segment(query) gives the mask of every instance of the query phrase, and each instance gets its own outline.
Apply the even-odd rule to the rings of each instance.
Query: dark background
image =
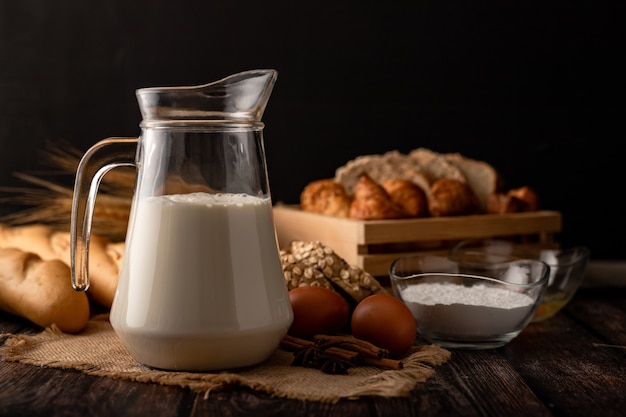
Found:
[[[274,202],[297,203],[301,189],[310,181],[333,176],[335,169],[358,155],[424,147],[440,152],[456,152],[492,163],[501,173],[508,188],[531,184],[540,194],[542,208],[562,211],[564,218],[562,241],[565,245],[585,244],[591,247],[592,258],[625,259],[626,255],[623,191],[626,94],[624,75],[625,6],[599,2],[523,1],[416,1],[400,5],[390,1],[203,1],[125,0],[91,1],[0,0],[0,185],[21,185],[12,172],[32,171],[42,164],[37,154],[49,143],[69,143],[83,151],[105,136],[138,136],[140,117],[134,91],[141,87],[203,84],[246,69],[275,68],[280,74],[263,119],[271,189]]]

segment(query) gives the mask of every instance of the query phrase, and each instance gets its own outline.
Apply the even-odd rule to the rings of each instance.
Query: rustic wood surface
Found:
[[[181,388],[84,375],[76,371],[67,371],[0,361],[0,416],[48,416],[127,416],[289,416],[510,416],[626,416],[626,285],[610,287],[582,287],[568,306],[555,317],[546,321],[532,324],[507,346],[498,349],[477,351],[453,350],[452,360],[437,368],[436,376],[416,387],[408,398],[385,399],[376,397],[342,401],[336,404],[280,399],[246,389],[235,389],[211,393],[208,399]],[[22,319],[5,313],[0,313],[0,333],[33,333],[41,330]]]

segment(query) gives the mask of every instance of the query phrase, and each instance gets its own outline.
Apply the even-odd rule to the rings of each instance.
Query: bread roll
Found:
[[[521,212],[524,210],[525,203],[521,200],[515,197],[503,192],[498,192],[490,195],[487,201],[487,214],[503,214]]]
[[[72,333],[78,332],[84,328],[89,318],[90,311],[88,298],[85,293],[75,291],[71,285],[71,272],[69,266],[59,260],[43,260],[38,255],[14,248],[0,249],[0,309],[25,318],[42,327],[47,327],[54,324],[63,332]]]
[[[538,197],[535,191],[530,187],[524,186],[519,188],[513,189],[506,192],[497,192],[490,195],[487,204],[487,212],[490,214],[500,214],[537,211],[539,207]]]
[[[355,192],[353,198],[350,208],[350,218],[362,220],[372,220],[395,219],[407,217],[401,207],[392,201],[389,195],[382,186],[370,178],[367,174],[362,174],[355,188]]]
[[[60,232],[49,226],[41,224],[28,225],[12,227],[0,224],[0,248],[16,248],[36,254],[44,260],[58,259],[65,263],[68,267],[71,265],[70,236],[69,232]],[[90,287],[87,294],[95,303],[107,308],[111,306],[117,284],[119,272],[119,261],[110,257],[107,247],[111,244],[109,239],[92,234],[90,239],[89,262],[89,269]]]
[[[539,199],[537,194],[533,188],[528,186],[523,186],[518,188],[510,190],[508,194],[524,202],[524,211],[535,211],[539,210]]]
[[[305,211],[340,217],[348,217],[351,203],[351,199],[346,192],[344,187],[332,179],[324,179],[310,182],[303,190],[300,196],[301,209]]]
[[[473,191],[468,184],[459,181],[446,178],[441,178],[434,183],[431,189],[431,196],[429,200],[429,213],[434,217],[467,215],[476,214],[480,211],[478,200]]]
[[[482,212],[486,212],[489,196],[501,190],[503,181],[498,171],[493,166],[486,162],[469,158],[458,153],[448,153],[444,155],[447,160],[458,168],[463,174],[479,201]]]
[[[381,185],[389,195],[392,201],[401,207],[408,217],[415,218],[429,216],[428,205],[428,199],[426,194],[423,189],[411,181],[403,179],[391,179],[383,182]]]

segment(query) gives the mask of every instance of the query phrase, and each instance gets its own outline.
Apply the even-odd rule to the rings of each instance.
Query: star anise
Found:
[[[318,359],[321,352],[317,344],[311,344],[311,345],[300,348],[294,351],[294,358],[290,366],[317,367]]]
[[[342,359],[330,354],[326,353],[323,347],[318,343],[313,343],[309,345],[298,349],[294,351],[294,358],[290,366],[300,366],[318,369],[329,374],[347,374],[347,370],[351,365],[349,361]]]
[[[331,355],[321,355],[320,358],[319,369],[323,372],[329,374],[338,374],[345,375],[349,372],[346,371],[353,365],[347,361],[343,359],[338,358]]]
[[[368,365],[391,369],[403,369],[403,360],[388,358],[388,351],[363,340],[351,336],[323,335],[315,335],[312,340],[301,339],[287,334],[281,342],[281,348],[294,352],[294,358],[290,366],[301,366],[319,369],[327,373],[338,374],[346,374],[349,368],[355,366]]]

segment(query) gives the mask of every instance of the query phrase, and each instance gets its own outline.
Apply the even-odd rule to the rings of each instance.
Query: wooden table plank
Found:
[[[95,417],[128,416],[172,417],[190,414],[179,412],[186,407],[190,409],[193,402],[193,395],[190,391],[179,388],[90,376],[76,371],[37,367],[10,362],[4,362],[0,370],[0,416],[17,416],[22,415],[32,417],[42,416],[49,417],[74,415]]]
[[[266,394],[245,389],[236,389],[238,390],[224,391],[211,394],[209,399],[204,399],[201,395],[197,398],[191,416],[213,416],[236,417],[245,417],[253,415],[261,417],[270,416],[318,416],[322,417],[375,416],[372,412],[367,400],[343,400],[335,404],[316,402],[307,402],[299,400],[283,399],[278,400]],[[403,408],[398,408],[400,415],[412,415],[403,413]]]
[[[607,341],[597,337],[594,333],[572,320],[568,315],[561,313],[551,319],[530,325],[515,339],[502,349],[503,354],[535,393],[556,415],[579,416],[601,415],[606,416],[623,416],[626,409],[626,368],[623,354],[614,350],[594,347],[594,343],[602,343]]]
[[[456,415],[475,417],[502,415],[513,417],[524,416],[623,416],[626,407],[626,351],[618,346],[626,343],[626,287],[606,288],[581,288],[569,305],[554,318],[538,323],[533,323],[508,345],[499,349],[478,351],[453,350],[451,360],[436,368],[435,376],[416,386],[409,397],[391,399],[376,397],[340,401],[335,404],[279,399],[249,389],[237,388],[213,392],[206,398],[183,388],[84,375],[77,371],[54,369],[0,361],[0,415],[21,416],[109,416],[113,415],[166,417],[181,416],[248,416],[311,415],[331,417],[344,417],[353,415],[379,417],[406,415],[433,417]],[[0,333],[35,333],[42,330],[15,316],[0,312]]]
[[[0,335],[6,334],[29,333],[34,333],[41,330],[41,329],[27,320],[23,318],[10,314],[0,311]],[[5,337],[0,337],[0,344],[4,343]]]
[[[539,416],[551,416],[551,414],[497,349],[477,351],[473,350],[461,350],[455,349],[451,360],[440,368],[430,384],[426,384],[418,389],[419,394],[427,393],[434,394],[429,404],[437,408],[437,412],[432,414],[425,410],[426,415],[438,416],[444,415],[483,416],[521,416],[526,415]]]
[[[604,339],[606,343],[624,347],[620,350],[626,355],[626,287],[619,287],[608,290],[600,288],[584,288],[578,291],[565,309],[566,313],[593,330],[597,334]]]

